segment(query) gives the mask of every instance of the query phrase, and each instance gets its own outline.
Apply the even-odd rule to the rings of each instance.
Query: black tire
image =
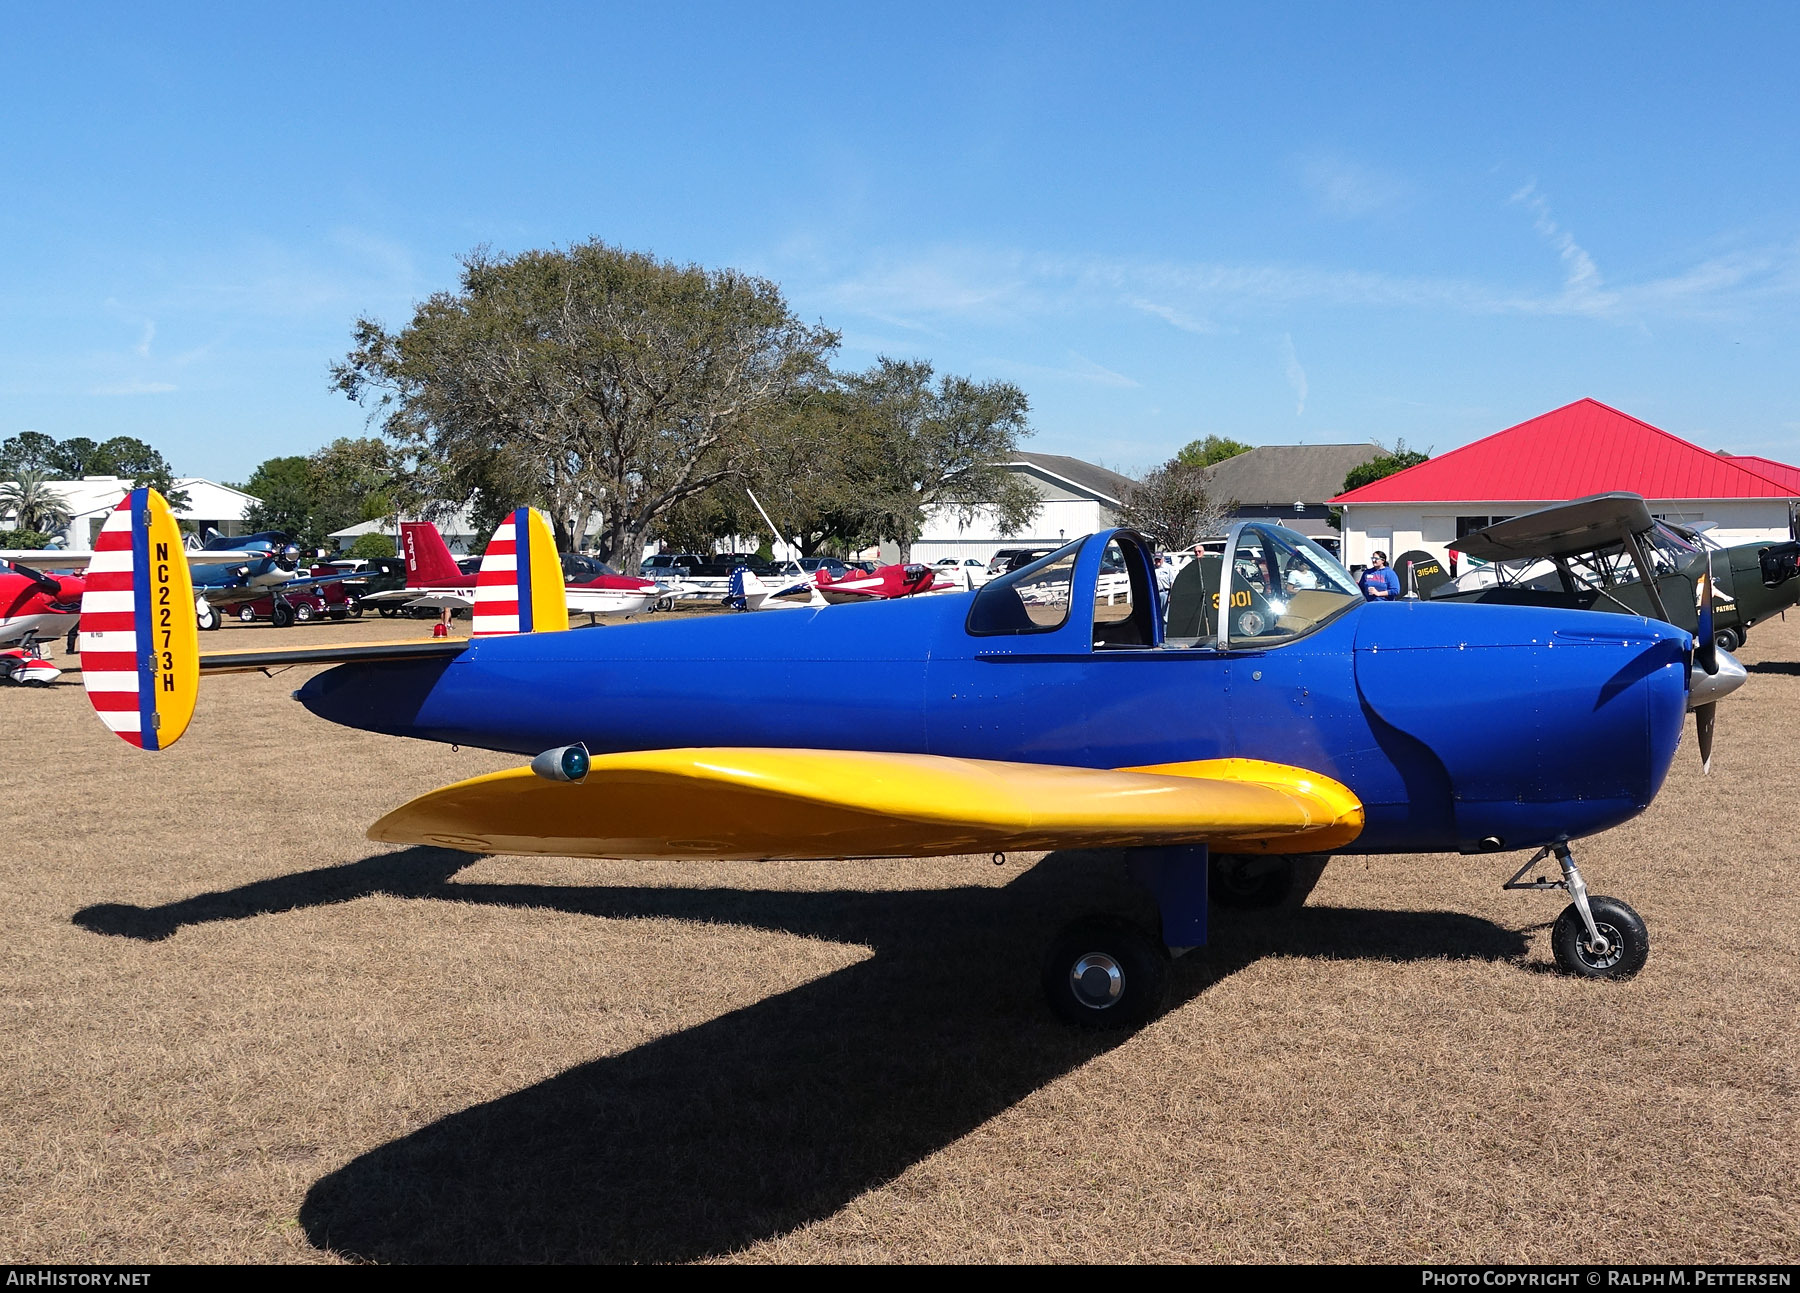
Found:
[[[1215,854],[1210,858],[1209,897],[1211,904],[1225,909],[1256,910],[1278,907],[1288,901],[1296,886],[1296,870],[1293,858],[1284,856]]]
[[[378,605],[378,612],[382,618],[394,618],[398,613],[398,608],[390,604],[383,603]]]
[[[1041,981],[1050,1009],[1067,1024],[1089,1029],[1128,1029],[1140,1027],[1156,1015],[1166,996],[1170,956],[1161,941],[1132,922],[1114,917],[1088,917],[1067,927],[1055,937],[1045,958]]]
[[[334,604],[327,607],[326,614],[333,621],[342,621],[348,618],[350,612],[347,606],[343,604]]]
[[[1641,917],[1627,903],[1608,897],[1592,897],[1588,902],[1598,930],[1613,946],[1607,955],[1598,957],[1586,947],[1586,927],[1573,903],[1560,914],[1552,930],[1552,948],[1557,965],[1564,972],[1578,977],[1620,979],[1631,977],[1641,969],[1647,960],[1649,945],[1646,927]]]
[[[289,604],[277,602],[273,608],[271,619],[272,625],[277,628],[284,628],[292,626],[295,622],[296,617],[294,608]]]
[[[237,617],[241,623],[254,623],[257,618],[256,613],[251,603],[246,603],[237,611]]]
[[[1720,650],[1730,652],[1736,651],[1741,644],[1740,635],[1734,630],[1730,628],[1723,628],[1716,631],[1713,638],[1715,646]]]
[[[197,628],[202,631],[211,631],[219,629],[221,618],[218,611],[206,602],[204,611],[196,610]]]
[[[309,604],[303,602],[293,605],[294,622],[302,624],[309,623],[315,618],[315,612]]]
[[[349,598],[345,604],[345,609],[348,616],[354,618],[361,618],[364,613],[364,608],[360,600],[356,598]]]

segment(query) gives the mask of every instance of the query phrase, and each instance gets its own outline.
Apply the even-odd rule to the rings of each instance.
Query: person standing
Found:
[[[1387,553],[1377,550],[1372,554],[1369,566],[1358,579],[1366,600],[1389,600],[1398,598],[1401,590],[1397,574],[1387,565]]]

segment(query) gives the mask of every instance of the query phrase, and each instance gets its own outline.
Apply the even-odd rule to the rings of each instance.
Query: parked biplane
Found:
[[[1722,547],[1698,532],[1654,518],[1642,496],[1624,491],[1590,496],[1517,516],[1462,537],[1454,546],[1458,553],[1485,563],[1453,579],[1429,553],[1405,552],[1393,563],[1404,584],[1410,571],[1420,597],[1514,605],[1562,606],[1655,617],[1692,631],[1699,624],[1698,588],[1706,575],[1713,581],[1715,639],[1720,648],[1733,652],[1746,640],[1750,627],[1800,601],[1800,542],[1761,542]]]
[[[1205,943],[1213,850],[1239,867],[1354,852],[1537,852],[1508,886],[1565,890],[1572,899],[1551,936],[1557,964],[1575,975],[1618,978],[1638,971],[1649,952],[1643,920],[1619,899],[1590,897],[1569,846],[1642,812],[1665,780],[1689,709],[1715,702],[1738,682],[1711,641],[1659,621],[1554,608],[1365,601],[1340,565],[1305,538],[1272,524],[1241,522],[1230,532],[1211,632],[1166,636],[1148,539],[1122,528],[1083,537],[972,592],[770,616],[717,617],[568,632],[548,523],[523,508],[508,519],[520,541],[483,568],[494,617],[472,639],[200,654],[186,603],[186,564],[169,556],[173,523],[159,497],[137,490],[107,523],[100,542],[130,559],[89,585],[81,624],[84,678],[100,718],[132,746],[167,749],[190,721],[200,673],[332,662],[294,694],[315,715],[352,728],[522,754],[530,765],[458,782],[399,806],[368,829],[373,840],[507,854],[686,859],[903,857],[1072,848],[1120,849],[1161,907],[1159,932],[1111,919],[1084,919],[1059,934],[1044,963],[1043,987],[1060,1016],[1094,1026],[1138,1024],[1158,1008],[1170,953]],[[1238,594],[1250,568],[1292,590],[1239,610]],[[1130,593],[1097,605],[1099,580],[1116,566]],[[1554,855],[1563,879],[1519,882],[1534,863]]]

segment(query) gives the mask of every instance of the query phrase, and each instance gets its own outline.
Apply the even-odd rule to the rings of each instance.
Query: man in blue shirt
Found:
[[[1366,600],[1386,600],[1398,598],[1401,590],[1397,575],[1387,564],[1387,554],[1378,550],[1372,554],[1370,565],[1358,579]]]

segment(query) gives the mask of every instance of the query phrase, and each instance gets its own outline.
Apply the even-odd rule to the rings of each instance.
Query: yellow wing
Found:
[[[677,859],[819,859],[857,857],[919,857],[970,852],[1207,843],[1236,852],[1325,852],[1355,838],[1363,826],[1362,805],[1344,785],[1301,769],[1247,759],[1226,759],[1114,771],[909,754],[756,748],[692,748],[596,756],[581,783],[553,782],[521,769],[472,778],[421,796],[382,818],[367,832],[373,840],[509,854]]]

